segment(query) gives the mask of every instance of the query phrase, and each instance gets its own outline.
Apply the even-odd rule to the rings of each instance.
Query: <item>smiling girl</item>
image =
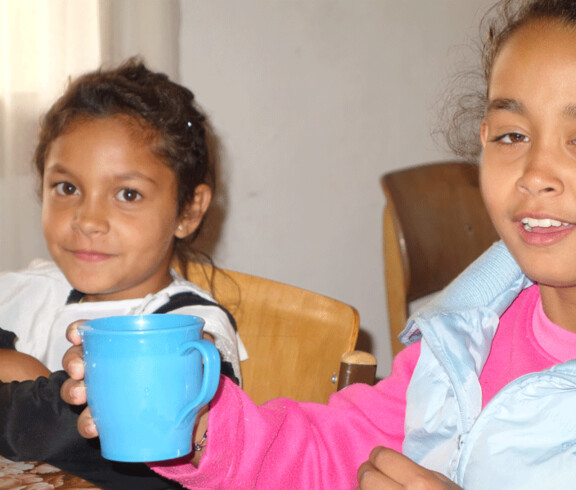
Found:
[[[204,333],[213,339],[222,356],[222,372],[236,381],[240,379],[238,341],[231,315],[216,304],[210,295],[179,275],[170,265],[179,258],[182,271],[193,253],[192,246],[211,200],[213,175],[207,140],[209,128],[190,91],[133,59],[117,68],[87,74],[74,81],[43,118],[34,160],[41,182],[43,232],[53,263],[36,263],[24,272],[0,274],[0,328],[0,408],[0,454],[15,460],[45,460],[107,489],[181,488],[178,484],[156,476],[145,465],[112,463],[101,458],[98,446],[77,436],[77,410],[61,401],[58,392],[67,375],[60,370],[62,356],[68,347],[65,336],[66,326],[75,321],[115,315],[158,313],[179,313],[201,316],[205,321]]]

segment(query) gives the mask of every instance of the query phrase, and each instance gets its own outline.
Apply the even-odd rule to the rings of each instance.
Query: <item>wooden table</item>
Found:
[[[60,469],[46,463],[34,462],[14,462],[5,458],[0,455],[0,490],[5,490],[9,489],[18,490],[40,490],[63,489],[86,489],[101,490],[93,484],[73,475],[67,473]]]

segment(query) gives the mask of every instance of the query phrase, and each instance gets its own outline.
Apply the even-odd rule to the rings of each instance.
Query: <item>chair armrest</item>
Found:
[[[344,354],[341,359],[340,370],[337,389],[339,390],[354,383],[364,383],[374,385],[376,372],[377,362],[375,357],[370,353],[362,351],[353,351]]]

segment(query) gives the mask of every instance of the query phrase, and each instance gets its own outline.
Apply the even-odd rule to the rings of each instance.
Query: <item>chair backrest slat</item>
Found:
[[[359,329],[359,316],[354,308],[344,303],[313,292],[274,281],[233,271],[217,269],[213,277],[212,268],[192,263],[188,269],[189,279],[205,289],[212,290],[216,300],[230,311],[236,319],[239,334],[249,354],[249,359],[241,363],[244,390],[257,404],[278,397],[287,397],[297,400],[325,403],[336,388],[342,354],[354,351]],[[214,278],[213,283],[209,281],[210,276]]]
[[[410,302],[442,289],[495,241],[498,237],[484,206],[479,187],[479,171],[477,165],[464,162],[443,162],[419,166],[388,173],[382,177],[381,182],[387,200],[384,219],[384,235],[385,273],[391,333],[394,353],[403,348],[396,338],[404,326]]]

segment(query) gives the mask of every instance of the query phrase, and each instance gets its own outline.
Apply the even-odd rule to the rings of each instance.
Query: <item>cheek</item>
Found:
[[[515,169],[513,165],[510,165],[497,159],[491,158],[486,154],[480,167],[480,183],[482,196],[488,208],[493,208],[496,206],[505,205],[509,196],[513,195],[516,185]]]
[[[50,209],[45,202],[43,202],[42,207],[42,213],[41,217],[42,221],[42,226],[45,234],[50,230],[53,219],[52,213]]]
[[[49,246],[50,244],[51,238],[56,235],[59,227],[58,224],[58,220],[56,220],[53,212],[43,207],[42,214],[42,227],[44,236],[46,241]]]
[[[45,237],[56,236],[62,229],[65,226],[70,223],[70,218],[65,209],[58,209],[57,207],[48,205],[44,200],[42,207],[42,226]]]
[[[164,249],[170,246],[174,239],[174,234],[176,227],[176,221],[165,215],[164,217],[160,216],[156,217],[150,217],[144,220],[130,220],[126,222],[124,226],[117,226],[116,229],[119,233],[123,233],[127,240],[133,240],[137,235],[142,245],[148,247],[150,250],[155,249]]]
[[[487,209],[491,213],[492,204],[495,199],[496,190],[493,185],[494,179],[493,173],[490,164],[482,163],[480,167],[480,186],[481,194]]]
[[[480,186],[484,204],[491,219],[498,233],[502,235],[502,225],[507,214],[507,210],[510,203],[507,198],[509,194],[506,179],[503,179],[501,173],[495,170],[493,165],[481,165],[480,172]]]

